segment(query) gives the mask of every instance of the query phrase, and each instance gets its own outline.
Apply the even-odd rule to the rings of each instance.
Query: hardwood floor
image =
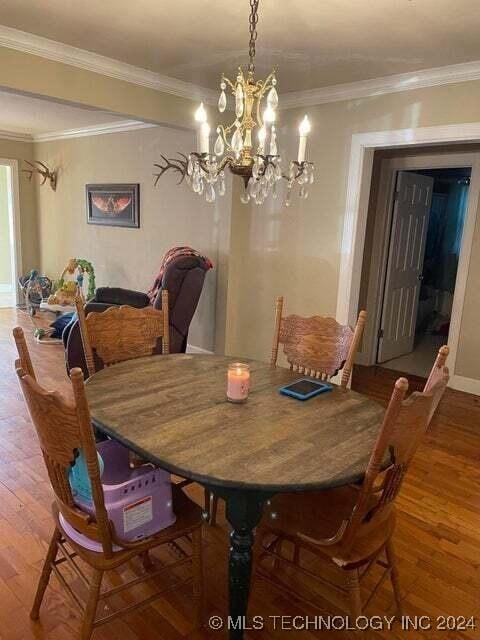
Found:
[[[372,632],[367,638],[442,638],[452,640],[480,638],[480,428],[480,398],[449,390],[417,455],[398,501],[399,512],[396,545],[406,612],[410,616],[430,616],[434,628],[437,615],[477,617],[477,628],[466,631],[404,631],[397,622],[390,631]],[[30,320],[26,315],[8,309],[0,309],[0,640],[70,640],[78,637],[79,619],[54,578],[47,592],[39,623],[31,623],[28,614],[52,526],[49,512],[51,493],[39,450],[13,370],[15,350],[10,330],[17,324],[24,326],[39,380],[47,386],[68,389],[61,347],[33,344]],[[190,592],[186,590],[168,595],[151,606],[95,631],[92,640],[178,640],[189,636],[191,607]],[[343,640],[344,632],[297,631],[274,629],[272,616],[318,615],[317,610],[310,611],[258,579],[253,586],[249,616],[264,616],[266,628],[246,634],[249,639],[299,638],[305,640],[321,636]],[[205,529],[207,615],[225,615],[228,532],[221,512],[218,527]],[[354,388],[384,403],[399,372],[357,367],[354,373]],[[390,588],[385,584],[367,609],[366,615],[393,615],[393,602]],[[224,631],[209,631],[207,627],[196,639],[227,638]],[[193,494],[200,503],[204,494],[197,487]],[[421,381],[412,379],[412,388],[418,387]],[[155,560],[162,562],[161,553]]]

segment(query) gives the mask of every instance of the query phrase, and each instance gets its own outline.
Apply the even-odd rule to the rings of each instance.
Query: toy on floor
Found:
[[[20,277],[18,281],[24,295],[26,309],[30,316],[34,316],[43,299],[48,297],[51,293],[52,287],[52,282],[48,277],[39,274],[37,270],[33,269],[27,274]]]
[[[169,473],[147,464],[131,469],[129,462],[129,450],[118,442],[111,440],[97,443],[97,449],[106,509],[119,539],[130,541],[146,538],[173,524],[175,520],[172,504],[172,489]],[[91,485],[84,458],[80,452],[70,473],[69,479],[75,503],[84,511],[93,515],[95,510],[92,498]],[[62,519],[62,525],[70,536],[81,545],[97,552],[99,544],[76,531]]]
[[[73,306],[76,294],[81,293],[87,300],[91,298],[95,295],[95,275],[93,265],[86,260],[78,258],[70,258],[57,283],[55,290],[48,298],[48,304],[52,305]],[[88,288],[85,295],[84,287],[85,275],[88,275]]]

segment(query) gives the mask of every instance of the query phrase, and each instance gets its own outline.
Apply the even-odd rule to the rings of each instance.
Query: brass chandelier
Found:
[[[293,186],[299,184],[299,197],[308,198],[308,185],[314,182],[314,164],[305,160],[307,136],[310,131],[310,124],[306,114],[299,126],[299,143],[297,159],[290,161],[287,173],[283,171],[277,144],[276,113],[278,106],[277,79],[274,71],[264,80],[255,80],[255,48],[256,44],[259,0],[250,0],[249,33],[249,61],[246,73],[239,67],[235,83],[222,74],[218,104],[219,113],[225,112],[228,105],[228,94],[233,95],[235,119],[228,127],[220,124],[216,127],[216,136],[212,153],[210,147],[210,128],[203,102],[194,114],[197,125],[197,150],[190,153],[188,157],[180,153],[177,158],[167,158],[162,155],[163,163],[154,163],[159,170],[156,174],[155,185],[166,171],[172,170],[180,174],[179,184],[185,179],[195,193],[205,196],[207,202],[214,202],[217,196],[225,195],[225,170],[242,177],[245,186],[240,199],[245,204],[251,200],[260,205],[270,195],[277,197],[277,183],[284,179],[287,183],[285,203],[289,207]]]

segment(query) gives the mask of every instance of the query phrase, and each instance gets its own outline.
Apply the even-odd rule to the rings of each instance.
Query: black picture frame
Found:
[[[134,184],[118,183],[120,184],[86,184],[86,196],[87,224],[132,228],[140,228],[140,186],[138,183]]]

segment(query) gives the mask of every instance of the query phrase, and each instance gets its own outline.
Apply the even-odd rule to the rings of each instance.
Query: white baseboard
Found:
[[[187,344],[187,345],[186,353],[195,354],[213,355],[213,352],[190,344]]]
[[[457,390],[476,395],[480,395],[480,380],[462,376],[457,375],[453,375],[450,379],[449,383],[449,387]]]
[[[457,375],[451,375],[448,386],[453,389],[480,396],[480,379],[475,379]],[[355,364],[366,366],[373,366],[364,355],[365,354],[358,353],[355,362]],[[376,366],[382,366],[381,364]]]

